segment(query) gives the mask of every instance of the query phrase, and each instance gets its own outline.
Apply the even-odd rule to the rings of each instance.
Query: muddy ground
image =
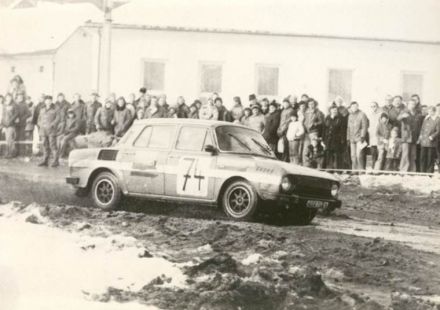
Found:
[[[440,199],[435,194],[425,195],[382,188],[362,189],[354,176],[346,180],[341,196],[344,206],[329,216],[319,215],[311,225],[301,227],[275,223],[266,219],[253,223],[236,223],[227,221],[219,211],[205,207],[166,205],[131,200],[125,203],[125,210],[107,213],[87,207],[87,201],[74,206],[59,204],[39,204],[15,203],[13,207],[21,212],[36,208],[40,217],[28,218],[29,225],[49,225],[65,231],[109,238],[119,235],[132,237],[142,244],[143,252],[138,258],[140,262],[151,257],[160,257],[176,264],[186,276],[185,286],[173,287],[165,275],[147,283],[139,290],[108,287],[107,291],[91,297],[98,302],[135,302],[164,309],[406,309],[440,309]],[[11,190],[3,196],[4,200],[10,200]],[[94,245],[90,244],[85,250],[93,253]]]

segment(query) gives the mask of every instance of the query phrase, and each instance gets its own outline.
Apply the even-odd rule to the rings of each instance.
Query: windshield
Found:
[[[216,133],[220,151],[227,152],[247,153],[250,154],[264,156],[274,157],[274,154],[264,139],[261,134],[253,130],[245,128],[233,126],[220,126],[216,128]]]

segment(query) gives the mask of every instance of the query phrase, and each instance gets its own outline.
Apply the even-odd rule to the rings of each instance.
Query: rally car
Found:
[[[70,174],[66,180],[82,195],[89,194],[97,207],[107,210],[116,209],[124,196],[131,196],[168,201],[216,205],[222,207],[227,216],[234,220],[250,220],[260,208],[291,210],[289,214],[305,225],[313,219],[318,209],[331,210],[340,207],[341,202],[338,198],[340,184],[336,178],[327,173],[279,161],[260,133],[247,127],[227,122],[189,119],[149,119],[136,121],[115,147],[106,148],[73,150],[70,154],[69,159]]]

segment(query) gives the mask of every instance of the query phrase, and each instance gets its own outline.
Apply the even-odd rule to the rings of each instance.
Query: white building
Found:
[[[402,94],[405,98],[414,93],[420,94],[424,104],[437,104],[440,99],[440,4],[429,0],[417,2],[406,0],[374,0],[351,2],[347,0],[321,1],[271,1],[265,0],[245,1],[234,6],[230,2],[220,1],[135,0],[114,10],[111,47],[111,88],[117,95],[127,95],[138,90],[140,86],[146,86],[151,93],[166,93],[171,102],[180,94],[190,101],[213,92],[219,92],[227,106],[237,94],[245,103],[249,94],[279,99],[291,94],[300,96],[303,92],[311,95],[324,105],[341,94],[347,101],[354,100],[367,107],[372,100],[382,102],[386,94]],[[96,8],[87,7],[87,17],[73,19],[68,27],[62,23],[55,25],[49,18],[48,32],[54,32],[54,27],[61,27],[55,40],[41,40],[35,47],[20,43],[18,47],[8,46],[0,39],[0,87],[6,88],[9,79],[15,74],[21,74],[31,95],[36,96],[42,92],[55,94],[61,91],[70,96],[76,92],[86,95],[100,87],[101,36],[102,24]],[[58,11],[70,11],[73,5],[64,5]],[[24,42],[30,38],[28,33],[22,33]],[[3,31],[0,17],[0,36]]]

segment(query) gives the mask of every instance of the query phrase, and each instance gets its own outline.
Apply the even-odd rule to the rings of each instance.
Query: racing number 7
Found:
[[[185,160],[190,161],[190,165],[189,163],[188,168],[186,174],[183,175],[184,179],[182,190],[185,191],[188,179],[192,177],[191,176],[190,173],[195,161],[195,159],[193,158],[185,158]]]

